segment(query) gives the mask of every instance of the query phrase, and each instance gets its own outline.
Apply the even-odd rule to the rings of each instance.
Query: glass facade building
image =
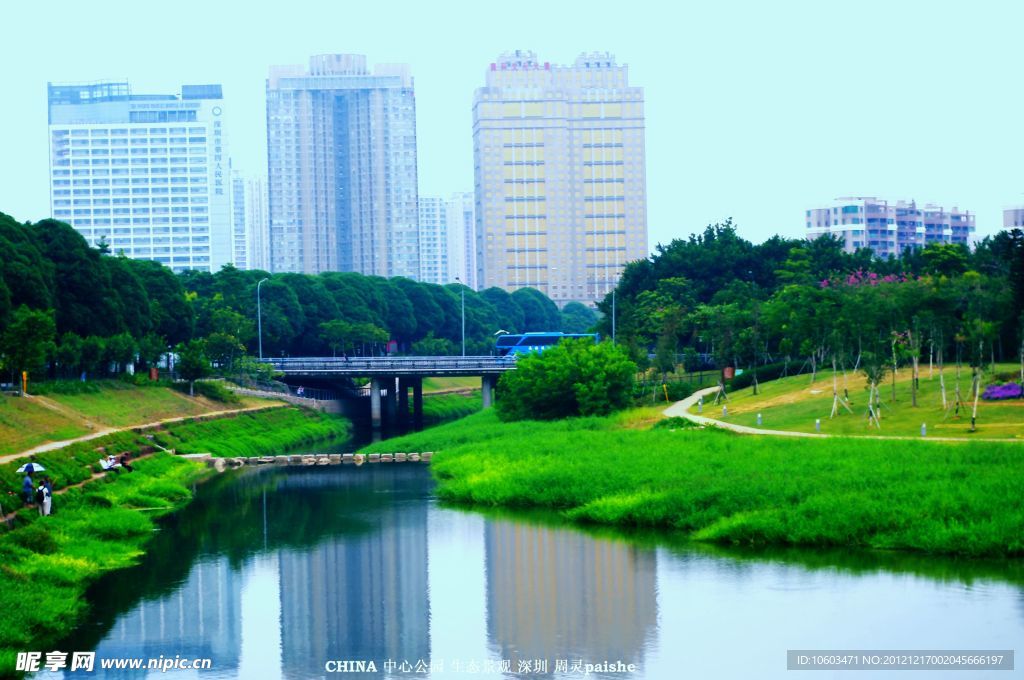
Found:
[[[354,271],[366,274],[419,278],[419,253],[415,103],[413,80],[406,65],[376,65],[371,74],[362,55],[323,55],[311,57],[308,71],[300,66],[272,66],[267,83],[269,249],[272,272]]]
[[[93,246],[106,241],[114,253],[123,252],[127,257],[155,260],[177,271],[191,269],[214,271],[234,260],[225,106],[220,85],[183,85],[180,95],[153,95],[133,94],[128,82],[102,82],[85,84],[48,84],[48,97],[51,215],[71,225]]]
[[[476,91],[473,106],[477,247],[477,279],[480,287],[498,286],[508,290],[536,287],[561,306],[570,301],[593,303],[614,288],[626,263],[646,256],[647,244],[644,106],[644,89],[629,85],[627,68],[607,53],[581,54],[571,66],[561,66],[539,61],[533,52],[517,51],[503,54],[487,71],[485,86]]]
[[[931,204],[919,206],[914,202],[899,201],[894,203],[872,197],[845,197],[836,199],[831,206],[806,210],[807,238],[816,238],[824,234],[830,234],[841,239],[845,251],[853,253],[859,248],[871,248],[877,256],[899,255],[907,248],[919,248],[931,243],[954,243],[969,245],[976,227],[974,214],[954,207],[950,210]]]

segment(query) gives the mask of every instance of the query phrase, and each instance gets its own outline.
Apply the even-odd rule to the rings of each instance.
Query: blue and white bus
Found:
[[[566,339],[590,339],[595,343],[599,342],[599,334],[570,334],[559,332],[530,332],[521,334],[505,334],[498,337],[496,343],[496,356],[511,356],[538,353],[549,347],[557,344]]]

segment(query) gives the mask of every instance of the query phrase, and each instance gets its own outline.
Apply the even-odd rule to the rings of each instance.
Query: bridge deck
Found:
[[[355,376],[472,376],[495,375],[517,368],[514,357],[477,356],[473,357],[446,357],[399,357],[301,358],[265,359],[264,363],[289,376],[332,377]]]

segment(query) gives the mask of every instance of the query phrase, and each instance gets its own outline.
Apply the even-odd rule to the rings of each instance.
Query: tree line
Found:
[[[206,359],[227,370],[259,353],[261,320],[263,355],[269,357],[379,354],[393,340],[401,353],[454,355],[462,352],[462,310],[464,298],[466,354],[490,354],[496,332],[556,331],[585,332],[597,322],[594,310],[574,302],[561,310],[539,290],[526,288],[510,293],[495,287],[478,292],[460,284],[436,285],[404,279],[335,272],[313,275],[243,271],[228,265],[216,273],[188,271],[177,275],[159,263],[112,254],[107,247],[93,248],[69,225],[51,219],[24,224],[0,212],[0,244],[6,256],[0,260],[0,358],[9,379],[26,370],[66,378],[150,367],[172,348],[185,352],[189,364]],[[261,314],[257,320],[257,287]]]
[[[876,388],[888,372],[909,364],[916,375],[920,362],[968,364],[978,370],[998,360],[1019,360],[1024,373],[1024,234],[1018,229],[1003,231],[976,244],[973,250],[958,244],[930,244],[920,249],[907,249],[900,257],[878,258],[867,248],[846,254],[839,239],[826,236],[810,241],[773,237],[758,246],[738,236],[731,220],[707,227],[702,233],[659,246],[651,257],[628,264],[615,292],[617,336],[642,361],[653,355],[653,363],[664,372],[673,371],[680,357],[688,370],[700,365],[732,366],[753,371],[755,386],[759,371],[766,375],[801,367],[814,374],[824,366],[863,370]],[[611,328],[612,294],[597,304],[604,315],[597,326],[606,334]]]

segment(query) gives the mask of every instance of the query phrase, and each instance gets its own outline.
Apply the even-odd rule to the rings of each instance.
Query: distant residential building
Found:
[[[246,223],[250,269],[270,270],[269,245],[269,227],[267,183],[264,177],[251,177],[246,180],[245,204],[246,208]]]
[[[236,172],[232,170],[232,193],[231,197],[232,205],[232,231],[233,265],[239,269],[249,269],[248,244],[246,214],[246,188],[244,178]]]
[[[831,206],[806,210],[806,226],[808,238],[816,238],[826,233],[841,238],[845,251],[852,252],[859,248],[871,248],[877,256],[899,255],[907,248],[919,248],[931,243],[956,243],[969,245],[976,228],[975,214],[955,207],[949,210],[932,204],[920,206],[915,202],[898,201],[894,203],[872,197],[847,197],[836,199]]]
[[[48,84],[48,104],[51,212],[54,218],[70,223],[93,246],[105,241],[114,253],[123,252],[127,257],[159,261],[176,271],[191,269],[214,271],[234,259],[224,100],[221,85],[183,85],[179,95],[133,94],[128,82],[99,82],[84,84]]]
[[[371,74],[363,55],[313,55],[308,70],[300,66],[271,66],[267,85],[268,170],[270,223],[270,266],[276,272],[354,271],[374,275],[419,277],[416,126],[414,84],[407,65],[376,65]]]
[[[269,270],[267,247],[267,206],[266,181],[259,177],[245,177],[240,173],[232,171],[232,210],[233,232],[234,264],[238,269],[252,269]]]
[[[449,272],[449,280],[453,281],[457,278],[475,291],[480,289],[477,278],[477,246],[475,214],[475,196],[473,192],[458,192],[451,195],[446,207],[447,229],[447,256]]]
[[[1024,207],[1017,207],[1013,208],[1005,209],[1003,215],[1003,225],[1005,229],[1019,228],[1024,227]]]
[[[535,286],[561,305],[570,301],[594,302],[613,289],[626,263],[646,256],[647,238],[643,88],[629,85],[627,66],[617,64],[610,53],[581,54],[571,66],[561,66],[539,61],[532,51],[505,52],[487,71],[485,86],[475,91],[473,110],[476,208],[478,243],[477,273],[479,287],[499,286],[508,290]]]
[[[447,203],[443,198],[419,196],[419,251],[420,255],[419,276],[421,281],[432,283],[443,284],[450,282],[448,259],[448,230]]]

